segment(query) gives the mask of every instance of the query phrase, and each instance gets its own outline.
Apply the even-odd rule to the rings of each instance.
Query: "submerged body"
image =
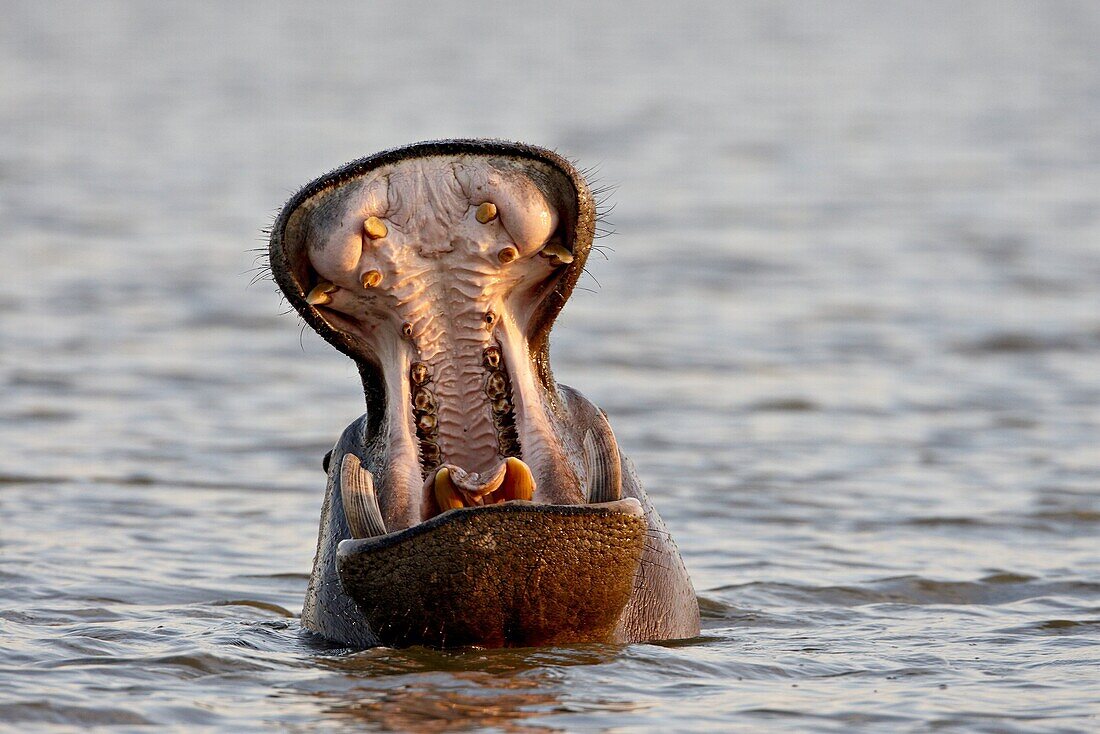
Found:
[[[368,412],[347,429],[325,462],[329,477],[317,553],[303,614],[304,627],[344,644],[518,645],[578,641],[639,641],[693,636],[699,624],[695,595],[679,554],[618,446],[604,414],[578,393],[553,381],[548,355],[548,332],[583,268],[591,243],[595,212],[588,186],[570,164],[548,150],[494,141],[447,141],[413,145],[354,162],[309,184],[287,204],[273,228],[270,251],[273,273],[290,301],[312,327],[359,364]]]

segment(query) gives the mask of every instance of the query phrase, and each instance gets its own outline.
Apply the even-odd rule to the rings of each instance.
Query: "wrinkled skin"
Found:
[[[271,271],[291,304],[325,339],[356,361],[362,377],[368,412],[346,429],[325,462],[328,477],[318,547],[302,618],[304,628],[350,646],[419,644],[500,646],[592,641],[627,642],[689,637],[699,633],[698,605],[682,560],[600,410],[573,389],[555,383],[549,366],[548,331],[582,271],[591,243],[596,212],[586,182],[567,161],[544,149],[495,141],[446,141],[412,145],[356,161],[305,186],[284,208],[271,232]]]

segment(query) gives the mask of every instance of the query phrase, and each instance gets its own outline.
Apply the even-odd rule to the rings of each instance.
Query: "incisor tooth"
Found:
[[[464,506],[463,501],[458,495],[450,479],[450,471],[446,468],[441,468],[437,473],[434,482],[434,489],[435,497],[441,511],[460,508]]]
[[[326,305],[332,302],[332,295],[339,287],[328,281],[320,281],[306,296],[306,302],[310,305]]]
[[[496,205],[490,202],[485,202],[478,207],[475,213],[475,217],[479,223],[485,224],[497,218],[498,212]]]
[[[364,230],[370,239],[374,240],[386,237],[388,233],[388,229],[385,223],[379,218],[375,216],[370,216],[364,222]]]
[[[529,467],[520,459],[516,457],[507,457],[506,462],[506,474],[500,490],[501,494],[505,500],[519,500],[532,501],[536,484]]]
[[[362,277],[362,284],[364,288],[373,288],[379,285],[382,280],[382,275],[380,271],[376,270],[368,270]]]
[[[572,263],[574,258],[572,253],[562,245],[556,242],[548,244],[540,251],[540,255],[549,259],[552,265],[556,267],[563,264],[568,264]]]

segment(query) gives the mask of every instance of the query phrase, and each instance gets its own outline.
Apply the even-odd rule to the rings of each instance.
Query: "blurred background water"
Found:
[[[170,725],[179,729],[573,730],[1086,731],[1100,727],[1100,104],[1100,6],[1093,3],[330,3],[4,3],[0,46],[0,728]],[[263,229],[298,185],[347,160],[413,140],[461,136],[507,137],[560,149],[614,188],[610,235],[554,333],[555,373],[604,407],[686,557],[705,614],[702,639],[677,644],[454,652],[328,649],[299,635],[298,620],[320,512],[322,454],[364,407],[353,365],[298,323],[266,279],[250,285]]]

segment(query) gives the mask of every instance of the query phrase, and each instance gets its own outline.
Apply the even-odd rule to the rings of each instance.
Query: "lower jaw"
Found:
[[[410,528],[365,539],[341,541],[337,554],[337,567],[343,588],[356,601],[381,643],[391,645],[425,644],[440,647],[475,645],[490,647],[553,644],[557,642],[612,642],[619,617],[631,594],[647,528],[640,504],[634,498],[592,505],[549,505],[518,501],[483,506],[451,509]]]

